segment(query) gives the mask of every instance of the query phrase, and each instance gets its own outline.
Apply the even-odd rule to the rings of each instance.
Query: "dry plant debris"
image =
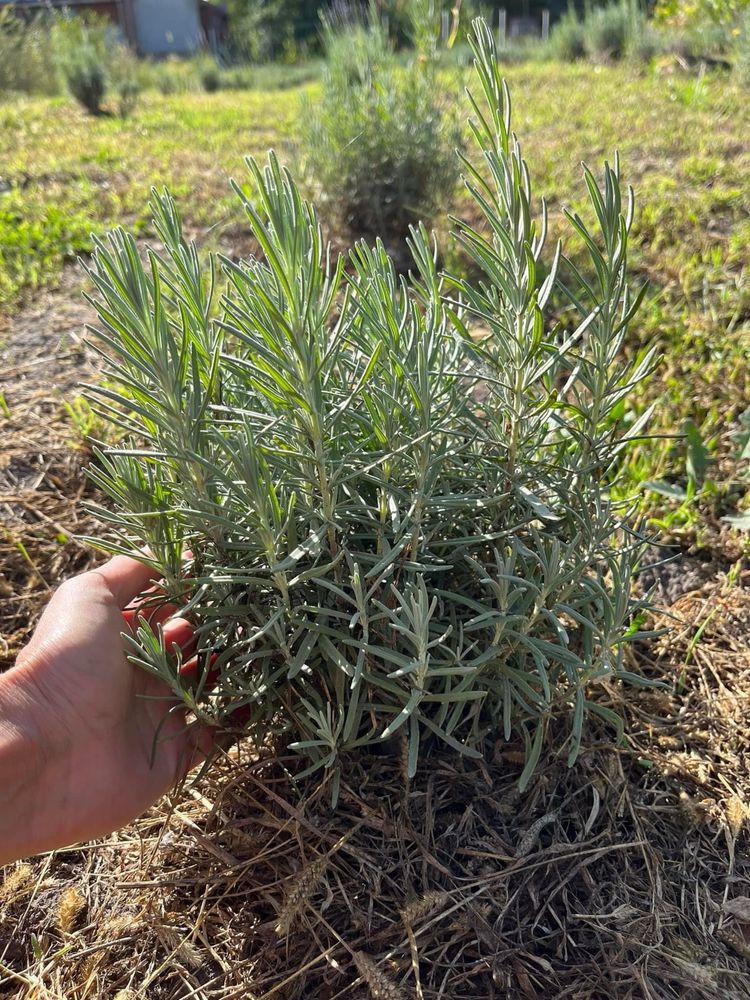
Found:
[[[669,610],[677,621],[671,634],[638,650],[642,668],[668,683],[670,690],[631,692],[626,705],[632,744],[612,750],[608,732],[592,733],[574,770],[551,758],[523,798],[516,792],[523,754],[501,742],[485,767],[434,755],[406,785],[397,759],[377,754],[351,759],[335,813],[326,787],[291,781],[297,757],[260,755],[246,743],[235,746],[208,776],[131,827],[101,843],[9,867],[0,894],[0,997],[117,997],[138,1000],[252,998],[256,1000],[329,1000],[531,998],[720,1000],[750,997],[750,862],[747,855],[750,788],[750,597],[746,571],[730,584],[723,575],[682,598]],[[75,902],[75,922],[63,931],[63,913]]]
[[[51,590],[64,578],[88,568],[93,555],[73,537],[94,527],[78,507],[88,487],[81,472],[90,457],[65,412],[63,402],[73,405],[81,383],[96,373],[83,342],[83,324],[91,317],[80,297],[80,277],[71,274],[64,279],[62,292],[43,296],[37,306],[15,316],[4,329],[0,324],[0,427],[3,443],[0,453],[0,670],[9,665],[31,631]]]

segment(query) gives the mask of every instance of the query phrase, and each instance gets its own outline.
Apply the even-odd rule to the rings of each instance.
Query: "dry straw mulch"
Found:
[[[80,276],[69,270],[59,292],[41,294],[35,304],[10,319],[0,317],[0,577],[0,670],[9,665],[32,629],[49,594],[61,580],[90,566],[93,554],[73,538],[91,529],[78,504],[88,488],[81,471],[90,456],[63,406],[74,403],[82,383],[96,378],[96,362],[83,340],[83,326],[91,314],[80,295]]]
[[[750,784],[750,597],[742,574],[732,583],[724,575],[677,600],[672,633],[638,652],[641,669],[668,682],[669,690],[601,692],[628,715],[630,743],[615,749],[604,729],[592,737],[574,770],[550,758],[526,794],[517,794],[521,755],[501,742],[490,748],[486,767],[435,754],[426,760],[416,779],[406,785],[397,754],[352,759],[346,769],[339,809],[331,811],[328,786],[293,782],[295,755],[272,757],[241,743],[196,784],[128,829],[102,842],[7,868],[0,898],[2,997],[222,998],[350,1000],[525,998],[677,998],[709,1000],[750,997],[750,860],[747,855]]]

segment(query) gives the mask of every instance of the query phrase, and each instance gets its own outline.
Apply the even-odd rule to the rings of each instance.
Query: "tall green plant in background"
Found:
[[[584,17],[580,18],[575,7],[571,5],[563,17],[556,24],[551,34],[550,44],[553,55],[563,61],[573,61],[586,56],[597,62],[627,58],[631,60],[646,63],[654,56],[664,43],[648,20],[645,8],[639,0],[615,0],[603,6],[586,5]]]
[[[135,107],[141,88],[141,69],[137,58],[123,42],[118,29],[105,18],[88,14],[70,14],[65,12],[53,20],[52,29],[56,60],[71,95],[92,114],[100,114],[106,96],[110,93],[114,97],[116,111],[122,117],[127,117]]]
[[[584,24],[579,18],[575,5],[570,5],[565,13],[554,26],[550,36],[550,45],[554,57],[564,62],[572,62],[583,58],[587,55],[584,34]]]
[[[0,92],[19,92],[33,94],[55,94],[60,87],[54,64],[54,50],[47,19],[38,16],[28,21],[23,20],[6,7],[0,10]]]
[[[431,217],[450,196],[458,179],[454,149],[460,139],[448,106],[440,97],[441,88],[436,85],[434,64],[428,56],[403,67],[395,57],[384,28],[373,5],[366,20],[324,22],[324,44],[327,61],[322,94],[317,105],[306,104],[301,117],[301,142],[308,172],[330,219],[346,224],[355,235],[381,236],[390,243],[406,237],[409,226],[422,217]]]
[[[80,16],[66,13],[54,20],[53,35],[57,63],[70,93],[91,114],[99,114],[107,89],[108,33],[112,30],[105,19],[92,16]]]
[[[168,194],[155,195],[152,209],[163,253],[150,252],[145,266],[132,238],[119,229],[97,245],[91,270],[107,382],[93,390],[98,412],[125,432],[122,445],[101,449],[90,475],[112,503],[97,510],[110,532],[103,546],[148,562],[163,581],[164,600],[175,602],[196,626],[199,667],[188,672],[157,631],[144,624],[129,644],[132,661],[157,676],[206,723],[223,724],[241,708],[247,732],[260,741],[279,734],[316,769],[332,768],[334,793],[342,755],[401,734],[412,775],[426,746],[435,743],[472,757],[481,753],[485,735],[522,733],[527,749],[526,783],[541,753],[549,720],[572,711],[567,754],[575,761],[588,711],[618,721],[596,698],[597,682],[627,677],[623,648],[636,635],[629,579],[640,548],[625,511],[608,496],[612,469],[648,420],[648,413],[623,431],[615,416],[656,363],[652,352],[626,362],[620,350],[639,302],[627,274],[633,194],[622,200],[618,165],[605,167],[602,182],[585,170],[595,226],[568,216],[590,257],[590,274],[569,266],[576,282],[564,287],[559,276],[560,246],[546,254],[546,211],[536,216],[527,166],[512,130],[510,96],[501,80],[491,31],[479,20],[472,41],[480,96],[472,97],[475,156],[465,160],[466,186],[483,224],[458,223],[458,238],[482,277],[476,283],[437,271],[436,252],[424,227],[411,229],[412,272],[400,277],[382,243],[358,243],[346,259],[330,257],[316,214],[272,153],[265,167],[248,160],[255,193],[236,187],[261,252],[244,262],[212,257],[203,268]],[[567,294],[580,322],[563,333],[549,313],[554,290]]]

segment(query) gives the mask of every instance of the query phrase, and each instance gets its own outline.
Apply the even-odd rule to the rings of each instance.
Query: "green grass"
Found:
[[[728,76],[672,77],[635,73],[626,66],[564,65],[532,62],[506,67],[514,103],[514,126],[522,140],[537,189],[550,204],[553,236],[560,228],[563,193],[578,192],[571,207],[582,211],[587,199],[578,164],[583,158],[594,167],[619,147],[625,180],[637,190],[635,265],[651,286],[631,348],[657,340],[667,356],[663,372],[650,391],[660,404],[657,432],[679,432],[692,420],[712,459],[705,476],[719,486],[698,492],[698,499],[720,514],[733,509],[739,494],[731,426],[750,405],[748,346],[750,339],[750,138],[750,109],[745,94]],[[301,94],[316,94],[317,84],[298,88],[144,96],[130,119],[90,118],[66,100],[30,99],[0,105],[0,179],[11,188],[0,196],[0,308],[11,310],[36,287],[54,284],[65,261],[87,247],[89,231],[100,232],[117,222],[144,233],[150,187],[167,184],[179,200],[188,227],[204,242],[227,231],[244,232],[227,185],[230,176],[243,178],[242,156],[274,147],[290,163]],[[688,477],[688,448],[683,441],[647,441],[628,468],[623,490],[644,479],[663,479],[684,488]],[[446,84],[461,92],[456,75],[446,73]]]
[[[139,232],[148,216],[147,207],[151,187],[168,185],[185,207],[187,225],[198,231],[228,221],[229,175],[242,176],[244,155],[265,151],[271,145],[283,149],[295,117],[300,92],[233,91],[214,94],[190,93],[168,96],[150,94],[144,97],[131,118],[90,117],[68,100],[23,99],[0,105],[0,177],[10,189],[0,195],[0,307],[10,308],[39,286],[54,284],[65,261],[90,246],[89,236],[121,222]]]

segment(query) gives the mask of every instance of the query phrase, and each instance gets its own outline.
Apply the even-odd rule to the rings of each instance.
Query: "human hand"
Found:
[[[122,613],[152,582],[151,570],[135,560],[120,555],[99,568],[67,581],[55,592],[28,646],[20,653],[16,665],[0,677],[0,862],[108,834],[141,814],[209,753],[212,745],[211,731],[197,723],[187,724],[184,706],[175,702],[165,684],[127,661],[121,635],[129,627],[134,612]],[[188,646],[192,632],[185,619],[172,618],[163,623],[166,645]],[[152,760],[156,734],[159,740]]]

